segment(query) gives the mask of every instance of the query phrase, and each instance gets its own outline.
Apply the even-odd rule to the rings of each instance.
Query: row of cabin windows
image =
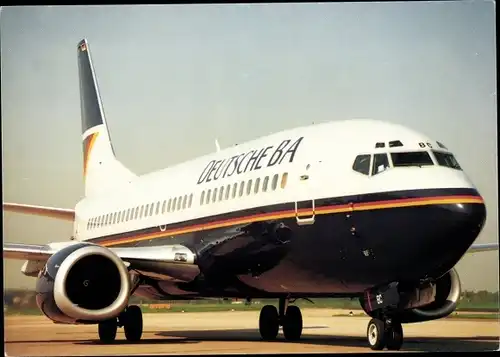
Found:
[[[261,177],[254,179],[256,180],[250,179],[246,182],[242,181],[226,185],[219,188],[209,189],[206,192],[202,191],[200,198],[200,205],[207,204],[218,201],[227,200],[230,198],[242,197],[244,194],[249,195],[253,192],[254,194],[258,194],[260,189],[263,192],[272,191],[276,190],[278,186],[279,174],[275,174],[272,178],[271,186],[269,183],[270,177],[266,175],[261,181]],[[284,189],[287,182],[288,173],[283,173],[281,176],[280,188]]]
[[[87,222],[87,229],[92,229],[130,221],[140,219],[144,217],[149,217],[155,215],[163,214],[166,212],[173,212],[192,207],[193,194],[171,198],[162,202],[160,201],[153,203],[139,206],[118,212],[111,213],[92,218]]]

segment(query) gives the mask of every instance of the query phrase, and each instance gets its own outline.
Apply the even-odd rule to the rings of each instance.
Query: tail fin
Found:
[[[83,170],[85,185],[85,196],[97,194],[119,186],[127,184],[133,180],[137,176],[125,167],[116,159],[107,126],[98,88],[97,82],[87,41],[84,39],[78,43],[78,59],[80,90],[81,112],[81,116],[83,140]]]

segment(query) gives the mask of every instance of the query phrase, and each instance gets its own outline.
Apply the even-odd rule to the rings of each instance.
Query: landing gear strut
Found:
[[[259,330],[262,338],[267,341],[276,339],[279,331],[279,327],[283,326],[283,333],[286,340],[299,340],[301,336],[303,325],[303,321],[300,308],[296,306],[288,306],[288,298],[279,298],[279,312],[274,305],[267,305],[262,308],[259,320]]]
[[[386,320],[375,319],[371,319],[368,325],[367,332],[367,336],[370,347],[373,350],[383,350],[386,346],[388,350],[398,350],[401,348],[403,341],[403,330],[400,322],[388,319]]]
[[[118,327],[123,327],[125,334],[127,340],[133,342],[139,341],[141,338],[143,330],[143,325],[142,312],[139,306],[133,305],[124,310],[117,318],[115,318],[103,321],[98,324],[98,331],[101,342],[105,343],[109,343],[115,340]]]

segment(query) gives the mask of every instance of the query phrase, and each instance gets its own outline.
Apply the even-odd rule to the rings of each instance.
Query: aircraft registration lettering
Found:
[[[292,143],[290,139],[284,140],[273,150],[274,146],[269,146],[262,148],[253,150],[221,160],[213,160],[209,162],[200,176],[197,183],[199,184],[217,180],[221,178],[230,177],[235,174],[240,174],[263,168],[282,164],[287,158],[289,163],[293,162],[296,153],[304,137],[300,137]]]

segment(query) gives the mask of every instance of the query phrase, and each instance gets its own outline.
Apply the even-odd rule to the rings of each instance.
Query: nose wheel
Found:
[[[101,343],[111,343],[116,339],[117,327],[123,327],[126,339],[131,342],[135,342],[141,339],[143,331],[143,323],[142,312],[139,306],[133,305],[124,310],[117,318],[115,318],[103,321],[98,324],[98,332]]]
[[[274,305],[267,305],[262,308],[259,319],[259,331],[263,340],[268,341],[276,339],[279,331],[279,327],[282,326],[285,339],[291,341],[298,340],[300,339],[303,327],[303,321],[301,312],[299,307],[295,306],[288,306],[288,299],[282,298],[279,304],[279,312]]]
[[[386,346],[388,350],[400,350],[403,342],[403,331],[401,323],[395,321],[375,319],[371,319],[368,325],[367,332],[367,337],[371,350],[383,350]]]

